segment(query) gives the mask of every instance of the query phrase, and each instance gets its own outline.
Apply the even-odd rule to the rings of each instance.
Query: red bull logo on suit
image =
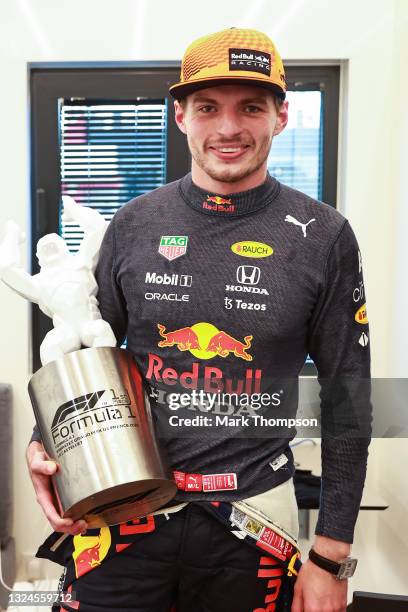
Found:
[[[245,336],[242,342],[226,332],[218,330],[214,325],[206,322],[199,322],[190,327],[185,327],[172,331],[166,332],[166,327],[158,323],[158,328],[160,335],[165,339],[158,343],[158,347],[169,347],[176,346],[179,350],[184,351],[188,350],[195,356],[202,359],[210,359],[216,355],[225,358],[231,354],[246,361],[252,361],[252,357],[247,351],[251,346],[253,336],[249,335]]]
[[[74,550],[72,554],[75,566],[76,577],[78,578],[87,573],[100,564],[108,553],[111,543],[111,535],[109,527],[102,527],[98,535],[74,536],[73,540]]]
[[[202,205],[204,209],[219,212],[230,213],[235,211],[235,206],[232,202],[231,199],[227,199],[220,196],[207,196],[207,198]]]
[[[193,362],[190,371],[177,372],[174,368],[166,366],[163,358],[150,352],[146,378],[152,382],[159,382],[171,386],[175,385],[178,381],[181,386],[186,389],[196,390],[202,387],[205,392],[216,393],[224,391],[238,394],[245,393],[249,395],[260,392],[262,371],[258,369],[247,368],[242,378],[225,378],[223,370],[219,367],[203,366],[198,362]],[[209,360],[217,356],[224,358],[234,357],[249,362],[253,360],[252,355],[248,352],[251,347],[253,336],[249,335],[245,336],[242,341],[223,330],[219,330],[215,325],[205,322],[200,322],[193,325],[167,331],[166,326],[157,323],[158,330],[162,339],[157,343],[160,348],[175,348],[180,351],[188,351],[195,357],[201,360]]]

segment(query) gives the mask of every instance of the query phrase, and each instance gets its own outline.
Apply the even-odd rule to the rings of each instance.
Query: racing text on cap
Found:
[[[234,48],[229,48],[229,67],[230,71],[237,70],[259,72],[269,76],[271,75],[271,55],[268,53],[250,49]]]

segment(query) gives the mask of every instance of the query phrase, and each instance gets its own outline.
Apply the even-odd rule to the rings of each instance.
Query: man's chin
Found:
[[[209,176],[214,180],[221,182],[230,183],[235,183],[245,178],[251,174],[256,171],[256,168],[250,167],[243,168],[241,167],[237,167],[232,164],[226,165],[226,164],[221,167],[215,167],[211,165],[203,167],[202,168],[206,173]]]

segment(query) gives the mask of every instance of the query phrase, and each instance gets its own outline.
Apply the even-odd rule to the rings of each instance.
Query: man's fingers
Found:
[[[61,518],[54,505],[54,501],[51,492],[44,489],[38,493],[37,498],[38,503],[40,504],[46,517],[55,531],[69,533],[72,535],[78,535],[86,531],[87,527],[87,523],[83,520],[74,521],[69,518]]]
[[[36,474],[51,475],[55,473],[58,469],[58,465],[55,461],[49,460],[44,452],[38,452],[33,455],[30,464],[30,468],[31,472]]]
[[[74,521],[69,518],[61,518],[56,507],[56,502],[50,477],[58,471],[59,467],[55,461],[49,459],[48,455],[42,450],[38,450],[29,456],[29,468],[38,503],[39,503],[46,517],[55,531],[78,535],[85,532],[87,528],[87,523],[83,520]]]
[[[86,521],[82,520],[73,521],[71,518],[62,518],[58,513],[54,505],[54,501],[51,492],[44,490],[37,495],[37,500],[41,507],[46,517],[55,531],[67,533],[74,535],[84,534],[87,529],[87,525]]]
[[[65,528],[70,528],[74,525],[72,519],[62,519],[59,515],[54,505],[53,499],[50,491],[44,491],[39,492],[37,496],[37,501],[41,506],[47,518],[52,525],[55,530],[59,531]]]

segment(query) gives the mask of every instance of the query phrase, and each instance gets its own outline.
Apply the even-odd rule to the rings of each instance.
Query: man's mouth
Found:
[[[236,159],[242,156],[250,147],[250,145],[237,145],[233,146],[232,145],[228,146],[210,146],[209,150],[213,152],[216,156],[218,158],[225,161],[226,160]]]

